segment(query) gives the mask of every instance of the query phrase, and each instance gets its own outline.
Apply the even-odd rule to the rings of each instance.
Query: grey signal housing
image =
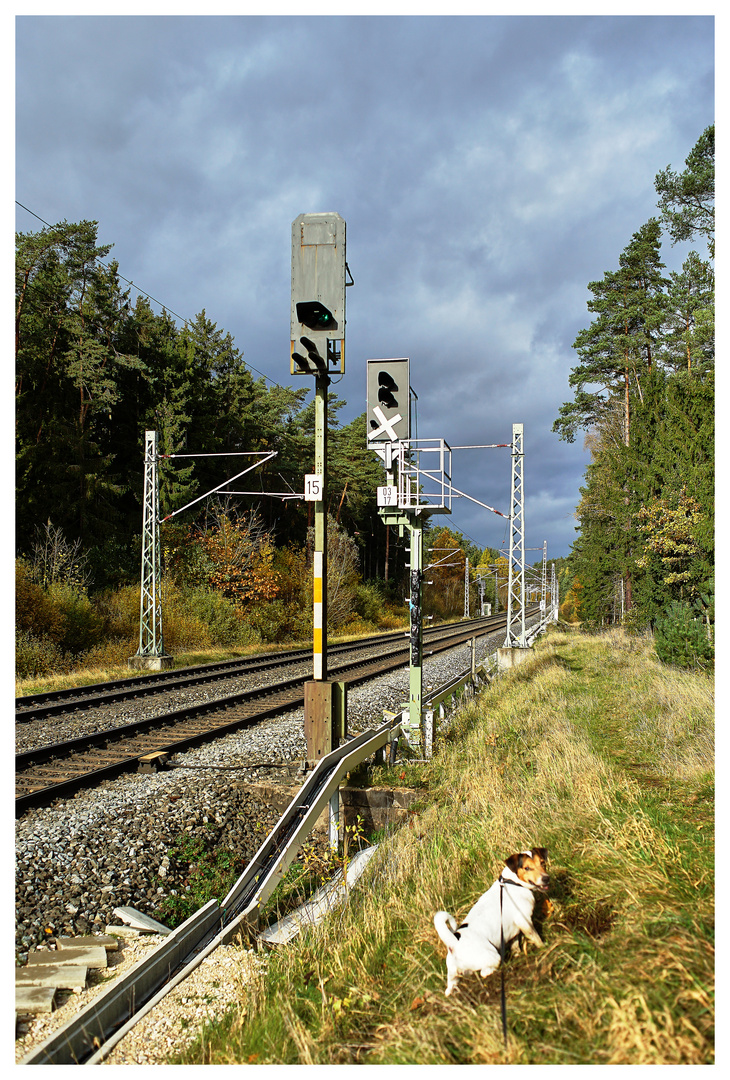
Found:
[[[344,374],[345,367],[346,222],[337,212],[300,214],[292,224],[292,247],[290,365],[290,374],[315,373],[323,368],[331,373]],[[302,336],[314,347],[320,361],[312,360],[311,348],[302,344]],[[323,309],[326,315],[318,318]]]
[[[367,359],[367,410],[366,417],[368,445],[405,440],[410,439],[410,413],[409,359]]]

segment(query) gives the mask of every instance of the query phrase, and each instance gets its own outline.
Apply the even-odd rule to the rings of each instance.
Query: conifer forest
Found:
[[[101,660],[116,645],[128,656],[138,610],[141,541],[144,431],[157,430],[161,517],[195,500],[243,467],[211,455],[276,450],[276,456],[246,477],[249,494],[204,499],[162,525],[163,568],[172,637],[182,647],[305,639],[311,628],[311,504],[282,495],[298,492],[314,458],[314,407],[309,390],[280,386],[252,372],[235,340],[203,311],[184,324],[127,284],[107,245],[99,245],[95,220],[48,226],[16,236],[16,636],[19,676],[56,668],[82,657]],[[651,628],[671,661],[711,664],[714,620],[714,127],[705,129],[679,171],[669,166],[655,177],[658,213],[636,231],[601,280],[587,284],[589,323],[575,338],[576,365],[569,374],[570,397],[552,426],[560,440],[584,439],[591,456],[576,509],[577,531],[571,555],[557,561],[562,619],[590,627],[622,622],[638,629]],[[365,413],[342,426],[337,419],[344,402],[331,395],[329,442],[329,620],[333,631],[395,624],[404,614],[407,550],[377,514],[376,488],[382,481],[382,463],[366,446]],[[424,603],[437,618],[461,615],[465,559],[473,567],[493,565],[500,552],[480,548],[456,531],[433,526],[431,544],[454,549]],[[693,243],[679,272],[666,273],[661,245]],[[486,574],[487,599],[494,600],[495,576]]]
[[[658,653],[704,665],[711,661],[714,616],[714,128],[704,130],[679,172],[669,166],[655,177],[659,213],[638,229],[618,257],[618,266],[588,285],[591,323],[578,334],[574,345],[579,361],[569,375],[574,397],[563,405],[552,429],[569,442],[582,431],[591,456],[577,510],[578,534],[570,556],[561,611],[564,617],[593,626],[619,622],[655,630]],[[695,243],[678,272],[665,273],[661,241]]]

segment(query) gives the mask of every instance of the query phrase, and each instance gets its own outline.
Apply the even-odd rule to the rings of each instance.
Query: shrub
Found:
[[[279,642],[296,635],[300,612],[298,608],[281,600],[277,599],[257,604],[247,608],[244,617],[246,624],[259,641],[270,643]]]
[[[697,618],[693,609],[687,602],[673,601],[666,610],[664,615],[657,620],[655,628],[655,652],[662,662],[683,668],[710,668],[714,661],[714,649],[701,620]]]
[[[137,643],[139,634],[140,604],[140,587],[131,585],[97,595],[96,600],[97,610],[103,621],[105,638],[118,641],[122,640]]]
[[[107,670],[126,667],[129,659],[136,653],[138,646],[138,636],[131,640],[106,640],[93,647],[78,658],[78,665],[93,670]]]
[[[409,622],[409,615],[406,607],[395,607],[389,604],[387,608],[382,614],[379,623],[380,629],[385,630],[401,628]]]
[[[375,626],[379,626],[382,617],[385,611],[386,601],[382,591],[377,584],[370,582],[366,583],[362,582],[355,587],[354,604],[355,612],[362,620]]]
[[[92,577],[88,563],[88,554],[83,552],[80,540],[68,541],[61,528],[55,527],[49,519],[44,526],[36,529],[35,540],[32,550],[32,571],[35,578],[45,589],[54,584],[64,584],[73,587],[76,591],[85,592],[91,582]]]
[[[163,607],[162,626],[164,645],[167,650],[195,648],[206,648],[213,644],[212,637],[205,620],[188,607],[185,594],[166,577],[162,583],[162,601]],[[98,598],[98,608],[103,615],[105,637],[113,641],[130,643],[133,654],[138,647],[140,618],[140,586],[127,586]]]
[[[33,579],[33,570],[19,559],[16,563],[16,627],[18,631],[38,640],[46,639],[56,645],[61,653],[77,654],[91,647],[98,642],[103,631],[103,621],[98,617],[93,605],[85,593],[72,585],[54,581],[45,588]]]
[[[47,636],[36,637],[26,631],[16,630],[15,639],[15,663],[16,677],[21,679],[38,677],[56,673],[64,673],[70,670],[73,664],[72,658],[66,656],[55,642]]]
[[[61,638],[64,630],[63,613],[57,608],[44,590],[33,578],[31,569],[23,560],[17,560],[15,584],[16,598],[16,627],[19,632],[38,638],[44,636],[57,643]]]
[[[180,602],[186,612],[206,626],[213,644],[231,646],[251,643],[252,635],[246,623],[242,621],[241,615],[235,604],[220,593],[207,590],[202,587],[183,591]]]
[[[99,617],[89,597],[74,586],[63,583],[52,583],[47,590],[47,598],[59,614],[63,622],[63,632],[58,642],[63,651],[73,654],[80,654],[98,642],[103,630],[103,621]]]
[[[188,609],[180,589],[165,580],[162,585],[162,599],[163,609],[162,624],[164,644],[167,651],[206,648],[213,644],[211,634],[205,621]]]

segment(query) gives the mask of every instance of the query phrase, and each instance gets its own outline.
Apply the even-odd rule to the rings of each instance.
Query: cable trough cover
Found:
[[[230,942],[246,925],[255,921],[258,910],[275,888],[344,776],[360,762],[397,737],[401,726],[390,721],[377,729],[368,731],[346,742],[321,760],[222,903],[212,900],[177,928],[148,956],[26,1057],[19,1064],[98,1064],[131,1027],[218,946]]]

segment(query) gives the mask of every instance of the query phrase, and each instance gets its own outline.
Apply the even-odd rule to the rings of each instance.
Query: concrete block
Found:
[[[128,659],[128,666],[130,669],[145,670],[152,670],[157,671],[171,669],[174,665],[174,657],[170,655],[152,656],[142,656],[136,655]]]
[[[126,940],[133,940],[138,939],[141,935],[142,931],[133,927],[124,925],[110,925],[105,928],[108,935],[113,935]]]
[[[51,964],[35,964],[17,969],[15,978],[16,988],[20,986],[39,986],[69,989],[77,989],[85,987],[87,976],[87,967],[60,963]]]
[[[497,650],[497,658],[498,668],[500,671],[509,669],[517,666],[532,655],[531,649],[527,648],[520,648],[504,647]]]
[[[52,987],[22,987],[16,987],[15,996],[16,1015],[35,1015],[41,1013],[50,1013],[53,1009],[56,989]]]
[[[84,948],[68,948],[60,951],[34,951],[29,953],[28,957],[27,966],[32,966],[62,963],[68,965],[81,964],[89,968],[102,969],[107,968],[107,953],[105,947],[88,947]]]
[[[113,914],[118,917],[125,923],[138,930],[158,933],[164,935],[168,935],[172,932],[168,927],[149,916],[129,906],[122,906],[114,909]]]
[[[66,937],[62,936],[55,938],[58,951],[59,950],[77,947],[95,947],[102,946],[108,951],[117,951],[119,944],[118,939],[109,935],[87,935],[89,936]]]
[[[340,787],[341,819],[347,825],[356,825],[358,816],[362,819],[363,827],[366,833],[386,827],[387,825],[401,822],[407,818],[409,807],[417,800],[417,793],[411,789]]]

